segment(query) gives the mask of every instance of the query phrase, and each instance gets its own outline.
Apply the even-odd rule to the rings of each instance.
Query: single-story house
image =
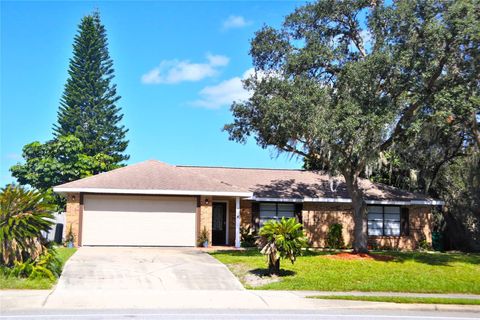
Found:
[[[199,233],[205,228],[209,232],[210,244],[214,245],[239,247],[241,239],[240,228],[249,226],[256,231],[265,221],[285,217],[296,217],[302,224],[312,247],[325,247],[329,225],[340,222],[343,226],[343,237],[347,245],[352,244],[353,220],[351,204],[343,179],[314,171],[298,170],[213,167],[171,165],[154,160],[150,160],[53,187],[54,191],[65,195],[67,199],[66,218],[66,231],[73,230],[77,246],[196,246]],[[422,239],[431,243],[432,206],[443,205],[441,201],[362,179],[361,186],[364,191],[368,208],[368,225],[369,241],[372,246],[405,249],[414,249]]]

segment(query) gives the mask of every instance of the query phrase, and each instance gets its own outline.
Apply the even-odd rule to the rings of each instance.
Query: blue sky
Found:
[[[286,168],[300,168],[302,162],[281,154],[278,158],[273,150],[263,150],[252,141],[244,145],[229,141],[227,134],[220,129],[232,119],[228,106],[231,101],[246,96],[239,83],[252,66],[249,52],[249,41],[263,24],[279,26],[284,16],[293,11],[300,2],[251,2],[125,2],[119,1],[53,2],[1,2],[1,166],[0,179],[2,185],[13,180],[8,168],[21,160],[22,146],[33,141],[43,142],[52,138],[52,126],[55,122],[59,101],[67,75],[68,61],[72,53],[72,41],[82,16],[98,8],[107,30],[110,52],[114,62],[118,91],[122,98],[119,104],[122,108],[130,142],[127,152],[131,157],[128,164],[150,159],[156,159],[174,164]]]

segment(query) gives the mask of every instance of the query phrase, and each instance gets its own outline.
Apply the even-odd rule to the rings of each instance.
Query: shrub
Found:
[[[45,201],[43,194],[33,190],[27,190],[22,187],[10,185],[0,190],[0,260],[1,264],[8,267],[18,263],[30,261],[34,261],[47,250],[47,241],[42,237],[42,232],[47,232],[51,229],[53,216],[51,212],[54,207]]]
[[[208,245],[209,239],[209,233],[206,228],[205,226],[200,233],[200,235],[198,237],[197,242],[198,246],[203,246],[206,241]]]
[[[431,245],[427,240],[425,235],[423,235],[421,239],[418,241],[417,245],[417,249],[421,251],[427,251],[432,250],[432,246]]]
[[[339,249],[344,248],[344,242],[343,238],[342,231],[343,228],[341,224],[337,223],[332,223],[329,227],[326,244],[327,242],[327,247],[334,249]]]
[[[52,247],[42,253],[35,261],[27,260],[22,262],[18,261],[15,261],[13,267],[9,268],[3,268],[3,273],[8,277],[27,278],[31,279],[42,278],[47,278],[53,281],[60,276],[62,267],[61,261],[57,257],[56,252]]]
[[[240,227],[241,243],[241,247],[247,247],[245,248],[251,247],[255,247],[256,235],[256,233],[251,231],[251,226],[247,226],[249,227]]]
[[[72,246],[75,242],[75,238],[76,239],[74,232],[73,234],[72,224],[70,224],[69,230],[67,234],[65,239],[65,243],[68,245],[72,244]]]
[[[296,261],[297,256],[302,254],[301,249],[307,246],[307,240],[302,229],[302,225],[293,218],[287,219],[283,218],[279,221],[271,220],[265,223],[259,232],[259,236],[257,243],[261,251],[261,253],[267,256],[269,270],[270,274],[279,274],[280,270],[280,258],[290,260],[292,264]]]

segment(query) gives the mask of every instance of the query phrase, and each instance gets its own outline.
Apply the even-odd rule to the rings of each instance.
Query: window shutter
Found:
[[[257,202],[252,202],[251,206],[252,220],[253,231],[257,231],[258,233],[259,228],[260,212],[259,207],[259,203]]]
[[[402,207],[401,209],[400,224],[400,232],[401,236],[409,236],[409,208],[405,207]]]
[[[295,203],[295,215],[299,223],[302,223],[302,216],[303,204],[301,203]]]

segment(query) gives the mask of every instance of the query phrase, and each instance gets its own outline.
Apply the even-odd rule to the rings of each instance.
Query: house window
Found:
[[[266,202],[259,204],[260,228],[266,222],[270,220],[280,220],[282,217],[289,218],[295,217],[295,205],[292,203],[278,203]]]
[[[371,236],[400,236],[400,211],[400,207],[394,206],[368,206],[368,234]]]

